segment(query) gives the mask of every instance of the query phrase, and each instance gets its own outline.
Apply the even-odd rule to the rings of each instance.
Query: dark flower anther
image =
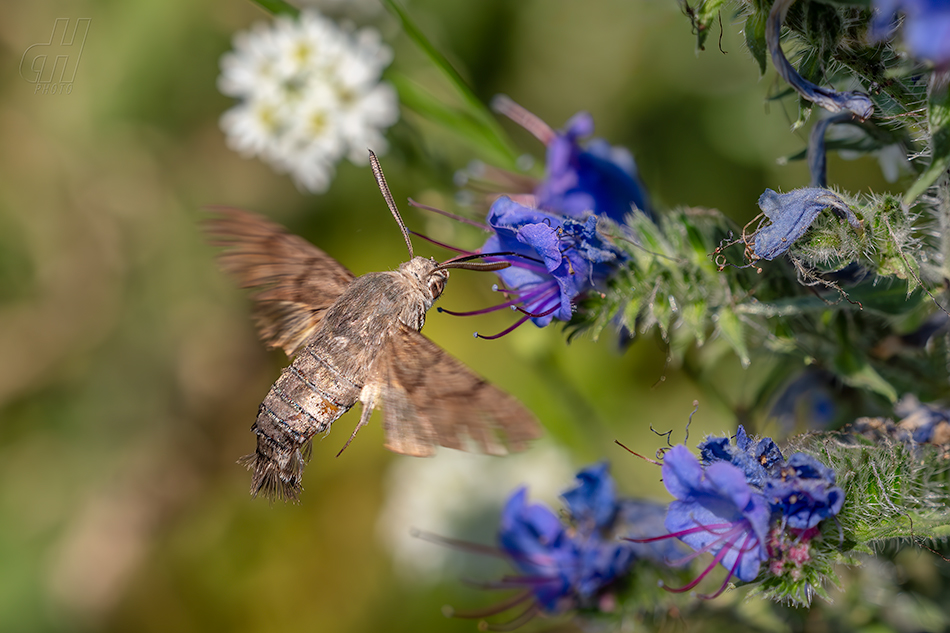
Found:
[[[555,131],[537,117],[507,97],[499,94],[492,102],[493,108],[521,125],[547,146],[545,177],[534,190],[535,206],[541,209],[573,216],[580,216],[590,212],[608,217],[621,225],[634,206],[653,219],[648,196],[631,153],[623,147],[613,146],[603,139],[593,138],[582,145],[581,140],[593,135],[594,123],[590,114],[583,112],[573,115],[563,130]]]
[[[874,106],[867,94],[858,91],[840,92],[818,86],[804,79],[787,60],[781,48],[780,42],[782,23],[789,8],[796,0],[775,0],[768,16],[765,33],[767,45],[774,65],[780,76],[804,98],[834,113],[849,111],[862,122],[871,117],[874,111]]]
[[[758,205],[771,223],[753,234],[754,244],[751,254],[746,255],[751,259],[760,259],[771,260],[784,253],[802,236],[815,220],[820,212],[829,208],[839,217],[848,221],[857,232],[864,230],[862,224],[843,200],[836,194],[830,190],[818,188],[801,188],[782,194],[767,188],[759,198]]]

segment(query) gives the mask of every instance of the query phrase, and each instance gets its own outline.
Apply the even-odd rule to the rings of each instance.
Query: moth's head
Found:
[[[435,260],[417,256],[400,266],[400,271],[411,279],[425,296],[429,302],[434,302],[442,293],[449,275],[449,271],[440,267]]]

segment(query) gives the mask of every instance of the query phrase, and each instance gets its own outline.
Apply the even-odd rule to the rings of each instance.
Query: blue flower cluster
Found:
[[[502,258],[486,258],[487,261],[505,260],[510,262],[512,266],[497,272],[506,286],[505,293],[515,296],[512,305],[518,305],[520,310],[538,326],[545,326],[554,318],[568,321],[571,317],[573,302],[581,292],[602,282],[622,256],[621,251],[603,239],[597,232],[597,216],[590,215],[580,220],[524,206],[507,197],[501,197],[492,205],[488,218],[488,224],[495,232],[482,247],[482,253],[505,252],[516,254]]]
[[[582,470],[577,475],[578,485],[562,494],[570,517],[567,524],[545,505],[527,503],[527,489],[521,487],[511,495],[502,512],[498,536],[499,545],[514,567],[523,575],[505,578],[499,587],[528,589],[513,601],[503,602],[504,611],[522,602],[531,601],[529,608],[513,621],[518,622],[539,612],[554,614],[577,608],[594,608],[607,610],[611,604],[610,589],[627,574],[634,562],[642,557],[661,562],[677,551],[666,544],[640,546],[621,538],[656,531],[666,509],[663,505],[618,498],[606,462]]]
[[[635,208],[652,218],[649,200],[630,151],[597,138],[581,143],[593,133],[593,118],[583,111],[570,119],[565,130],[556,131],[506,97],[495,99],[496,109],[522,124],[546,145],[547,156],[544,180],[537,183],[530,195],[502,195],[492,203],[487,220],[488,228],[494,232],[481,249],[481,253],[500,252],[511,253],[488,261],[510,261],[511,267],[498,272],[506,287],[498,289],[510,299],[495,308],[512,307],[525,315],[514,325],[493,338],[506,334],[530,319],[539,327],[547,326],[553,319],[570,320],[575,302],[585,292],[597,287],[625,257],[622,251],[605,240],[596,230],[602,217],[621,224]]]
[[[682,445],[674,446],[664,457],[662,469],[664,485],[677,500],[670,504],[665,523],[669,535],[641,541],[650,542],[660,539],[678,538],[695,550],[691,558],[707,552],[713,555],[713,561],[696,579],[685,586],[670,591],[685,591],[693,588],[719,563],[729,571],[715,597],[725,590],[732,575],[747,582],[757,578],[762,562],[784,559],[791,548],[781,536],[790,534],[797,538],[794,546],[799,550],[817,534],[816,526],[824,519],[835,516],[844,504],[844,493],[835,483],[835,473],[809,454],[795,453],[786,461],[776,444],[769,437],[754,442],[740,425],[733,445],[727,437],[710,437],[699,445],[701,461]],[[808,557],[798,553],[797,564],[805,563]],[[782,566],[769,565],[773,573],[781,572]]]

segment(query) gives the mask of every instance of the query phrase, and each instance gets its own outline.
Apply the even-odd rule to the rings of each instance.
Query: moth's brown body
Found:
[[[260,216],[237,210],[225,210],[207,226],[215,244],[231,247],[221,255],[222,266],[240,280],[242,287],[256,288],[256,318],[262,339],[271,347],[280,347],[293,359],[264,399],[252,429],[257,435],[257,451],[241,460],[254,471],[251,492],[296,499],[310,440],[318,433],[327,432],[334,421],[359,401],[363,409],[357,430],[368,422],[372,409],[383,405],[387,449],[409,455],[430,456],[438,445],[462,449],[474,448],[493,455],[522,449],[541,432],[532,415],[512,397],[489,384],[420,334],[428,310],[441,294],[449,274],[446,265],[417,256],[394,271],[370,273],[357,278],[327,254]]]

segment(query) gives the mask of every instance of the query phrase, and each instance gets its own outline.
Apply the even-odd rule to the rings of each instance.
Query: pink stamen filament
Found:
[[[437,246],[465,255],[474,255],[478,253],[466,250],[451,246],[436,240],[425,235],[411,230],[409,230],[409,233]],[[504,259],[499,261],[505,261]]]
[[[433,543],[458,549],[463,551],[501,558],[508,558],[507,553],[498,548],[441,536],[436,534],[414,529],[411,532],[411,536]]]
[[[708,543],[700,549],[696,550],[682,558],[677,560],[667,562],[671,566],[678,566],[686,563],[711,550],[722,543],[722,542],[746,531],[744,525],[739,525],[721,535],[714,533],[720,537]]]
[[[480,334],[476,332],[474,336],[488,340],[494,340],[503,336],[513,331],[531,318],[541,318],[549,315],[555,312],[560,307],[560,303],[557,299],[556,293],[559,290],[555,287],[549,291],[552,296],[543,295],[538,301],[539,302],[551,299],[555,299],[555,305],[550,309],[545,311],[549,303],[542,303],[542,312],[538,313],[532,313],[520,307],[516,308],[525,315],[511,326],[496,335],[486,336]],[[522,298],[521,302],[525,302],[524,298]]]
[[[727,587],[731,578],[734,576],[742,559],[742,555],[738,555],[733,565],[719,589],[716,593],[709,595],[702,595],[701,598],[706,599],[712,599],[717,597],[723,593]],[[746,550],[746,543],[752,538],[752,534],[747,534],[745,540],[740,548],[740,552],[751,551],[756,543],[754,540],[753,545],[749,550]]]
[[[478,609],[463,611],[452,611],[451,616],[464,619],[478,619],[499,614],[516,606],[531,598],[534,594],[529,588],[497,604],[482,609]]]
[[[669,534],[642,539],[625,538],[624,540],[636,543],[649,543],[664,540],[671,538],[678,538],[702,531],[712,531],[718,529],[731,528],[735,524],[729,523],[717,524],[699,526]]]
[[[499,580],[488,582],[467,581],[466,584],[482,589],[491,590],[509,590],[513,588],[521,588],[528,587],[534,589],[558,580],[556,577],[517,577],[507,576]]]
[[[554,313],[560,308],[560,301],[554,301],[552,307],[548,308],[546,307],[553,302],[548,301],[538,308],[543,311],[536,313],[527,310],[519,306],[515,307],[518,311],[532,318],[542,318]]]
[[[729,551],[741,533],[740,531],[727,541],[716,554],[713,560],[706,569],[701,572],[698,577],[683,587],[675,588],[664,586],[665,590],[675,593],[682,593],[691,590],[703,580],[715,566],[719,564]]]
[[[495,340],[504,336],[515,330],[532,317],[525,315],[514,324],[508,328],[497,334],[488,336],[475,333],[475,337],[487,340]]]
[[[538,117],[505,95],[496,95],[491,102],[492,109],[507,117],[530,133],[545,145],[550,144],[556,135],[552,128]]]
[[[550,288],[543,287],[535,287],[531,293],[527,293],[522,297],[516,298],[497,305],[475,311],[461,312],[451,311],[440,307],[436,310],[441,313],[446,313],[455,316],[472,316],[484,314],[506,308],[513,307],[517,304],[533,300],[534,296],[539,295],[546,299]],[[556,292],[556,288],[552,289]]]
[[[550,273],[544,265],[537,265],[542,263],[538,260],[525,260],[520,258],[514,259],[510,259],[487,257],[484,260],[488,262],[497,261],[508,261],[511,265],[511,267],[520,268],[531,271],[543,276],[551,275]],[[532,263],[533,261],[537,261],[539,264]]]
[[[527,609],[507,623],[501,624],[488,624],[486,627],[487,630],[502,632],[512,631],[520,627],[532,619],[540,610],[540,606],[536,603],[532,603]]]
[[[491,228],[487,225],[458,215],[450,212],[426,205],[417,202],[411,198],[408,199],[409,205],[415,207],[442,215],[458,221],[467,224],[477,227],[487,232],[491,232]]]

